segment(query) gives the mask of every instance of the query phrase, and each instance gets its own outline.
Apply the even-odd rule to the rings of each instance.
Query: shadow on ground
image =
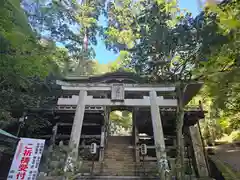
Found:
[[[208,157],[209,167],[211,178],[213,178],[217,180],[225,180],[225,179],[222,174],[217,167],[213,161],[209,158]]]

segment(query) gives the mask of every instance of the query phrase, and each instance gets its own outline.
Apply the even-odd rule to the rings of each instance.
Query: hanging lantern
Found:
[[[146,154],[147,156],[147,145],[145,144],[141,144],[140,149],[141,155],[145,156]]]
[[[90,153],[92,154],[96,154],[97,152],[97,144],[95,143],[91,143],[90,148]]]

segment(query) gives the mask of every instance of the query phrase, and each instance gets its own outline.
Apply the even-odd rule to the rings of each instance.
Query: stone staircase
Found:
[[[80,177],[76,180],[159,180],[159,178],[150,178],[135,176],[95,176],[89,177],[91,176],[86,177],[86,176],[84,177]]]
[[[102,175],[115,176],[134,176],[135,174],[135,170],[136,166],[133,157],[133,149],[128,147],[132,146],[131,145],[131,136],[112,136],[108,137],[108,144],[105,150]]]
[[[84,166],[82,174],[75,179],[79,180],[118,180],[161,180],[156,177],[156,162],[153,161],[145,162],[144,168],[142,162],[136,163],[134,160],[134,150],[131,145],[131,136],[109,136],[108,139],[108,143],[105,149],[104,158],[104,162],[94,162],[94,167],[93,172],[91,172],[92,166],[92,161],[85,161]],[[186,175],[185,180],[197,180],[195,177]],[[56,180],[58,178],[53,178]]]
[[[81,176],[78,178],[80,179],[105,180],[159,180],[159,178],[149,177],[139,175],[139,171],[141,171],[141,166],[140,164],[136,164],[134,160],[134,150],[131,145],[131,136],[112,136],[108,137],[108,143],[106,149],[105,147],[104,160],[102,163],[95,163],[94,174],[95,175]],[[156,164],[154,163],[150,165],[154,166]]]
[[[155,161],[149,161],[144,163],[140,162],[136,163],[134,159],[134,150],[131,144],[131,136],[108,136],[108,143],[106,147],[105,146],[104,161],[102,162],[95,162],[94,167],[94,171],[92,174],[90,173],[92,164],[90,161],[85,162],[85,168],[88,168],[83,170],[87,175],[79,176],[79,179],[105,180],[133,180],[131,179],[140,180],[160,180],[156,176],[157,170],[157,166]],[[196,180],[193,176],[186,175],[185,180]]]

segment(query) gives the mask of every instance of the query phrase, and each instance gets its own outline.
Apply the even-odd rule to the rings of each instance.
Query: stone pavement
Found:
[[[210,155],[210,159],[214,162],[217,167],[220,172],[221,170],[223,177],[224,175],[225,180],[240,180],[240,146],[236,146],[235,144],[222,144],[224,145],[220,145],[213,147],[209,147],[209,149],[214,149],[214,154],[208,154]]]
[[[222,145],[216,146],[215,151],[215,156],[221,161],[229,166],[232,170],[236,172],[240,172],[240,146],[237,146],[233,144],[226,144]]]

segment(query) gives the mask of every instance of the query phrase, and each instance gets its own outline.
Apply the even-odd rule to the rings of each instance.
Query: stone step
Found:
[[[77,177],[76,180],[159,180],[159,177],[155,177],[139,176],[91,176],[89,173],[88,175],[80,176]],[[197,179],[197,178],[189,176],[187,176],[186,175],[185,180],[214,180],[211,178]],[[48,180],[63,180],[63,177],[59,177],[59,176],[57,177],[44,177],[41,179]]]
[[[130,136],[109,136],[108,139],[108,144],[112,143],[115,144],[125,144],[123,145],[127,144],[131,144],[131,141],[132,137]]]
[[[115,168],[105,168],[101,171],[104,172],[108,172],[118,174],[118,175],[123,173],[124,172],[131,172],[131,173],[136,172],[139,171],[137,172],[141,172],[144,170],[140,169],[142,170],[137,169],[139,170],[134,170],[137,168],[133,167],[124,168],[118,167],[117,167]],[[125,175],[124,173],[123,175]],[[116,170],[117,169],[119,170]]]
[[[117,150],[114,150],[117,148],[115,147],[110,149],[112,149],[112,151],[107,150],[105,151],[105,155],[112,155],[117,154],[126,155],[124,154],[128,155],[133,154],[133,151],[131,150],[125,150],[123,148],[121,152],[121,149]]]
[[[116,150],[115,151],[116,147],[110,149],[112,149],[112,151],[108,150],[106,150],[105,154],[108,155],[106,154],[112,155],[117,153],[122,154],[128,154],[126,155],[130,154],[133,154],[133,151],[132,150],[128,150],[122,149],[122,152],[120,149]]]
[[[121,165],[126,167],[126,166],[130,165],[129,166],[139,165],[137,164],[136,164],[133,162],[126,162],[128,163],[124,162],[124,164],[121,160],[121,162],[114,161],[116,162],[112,161],[106,161],[102,164],[105,166],[112,167],[118,166],[122,166]]]
[[[108,155],[104,156],[105,160],[112,160],[119,161],[124,160],[129,161],[133,159],[133,154],[125,155],[116,154],[114,155]]]
[[[113,156],[106,156],[104,157],[106,161],[107,160],[111,160],[109,161],[113,160],[118,161],[126,160],[127,162],[131,162],[132,159],[133,161],[133,157],[132,156],[134,155],[129,155],[125,156],[121,155],[123,156],[119,155],[113,155],[115,156],[111,155]]]
[[[108,144],[105,150],[104,156],[104,160],[102,168],[101,175],[110,176],[108,175],[120,177],[121,176],[131,176],[136,175],[136,166],[133,157],[133,149],[129,148],[130,144],[131,146],[131,141],[132,137],[130,136],[111,136],[109,137],[108,138]]]
[[[152,177],[148,177],[132,176],[82,176],[78,178],[78,180],[82,179],[81,180],[87,179],[86,180],[88,179],[95,180],[159,180],[159,178],[154,177],[150,178]]]
[[[122,157],[120,160],[120,156],[117,160],[107,159],[104,160],[104,164],[110,163],[111,164],[127,164],[125,165],[131,164],[129,165],[134,164],[136,164],[134,162],[129,160],[124,160]]]
[[[79,180],[89,180],[87,179],[96,180],[160,180],[159,177],[155,177],[139,176],[80,176],[76,179]],[[185,176],[185,180],[197,180],[197,178],[189,176]],[[205,180],[209,180],[211,179],[207,179]]]
[[[132,149],[128,149],[127,147],[122,147],[124,146],[119,147],[113,146],[115,147],[107,147],[107,149],[111,149],[113,151],[107,151],[110,153],[117,153],[115,152],[120,153],[122,154],[126,152],[126,153],[130,152],[134,152],[133,151]]]
[[[126,152],[133,152],[133,150],[129,149],[126,148],[128,147],[108,147],[107,152],[110,153],[117,153],[115,152],[120,153],[124,154],[122,153]],[[108,148],[110,150],[111,148],[112,151],[108,151]]]
[[[111,170],[115,169],[116,171],[119,170],[127,169],[128,170],[133,170],[138,167],[134,165],[121,165],[123,164],[115,165],[107,165],[107,164],[102,167],[106,170],[112,169]]]
[[[126,157],[124,158],[126,159],[133,156],[133,153],[129,154],[131,153],[127,154],[129,153],[124,154],[120,154],[116,153],[118,154],[115,153],[113,154],[105,154],[104,158],[107,159],[109,158],[110,159],[114,158],[115,160],[116,156]]]
[[[105,155],[113,155],[117,153],[123,155],[129,155],[133,154],[133,151],[127,151],[125,150],[121,151],[119,150],[115,151],[113,147],[112,150],[113,151],[106,150]]]

